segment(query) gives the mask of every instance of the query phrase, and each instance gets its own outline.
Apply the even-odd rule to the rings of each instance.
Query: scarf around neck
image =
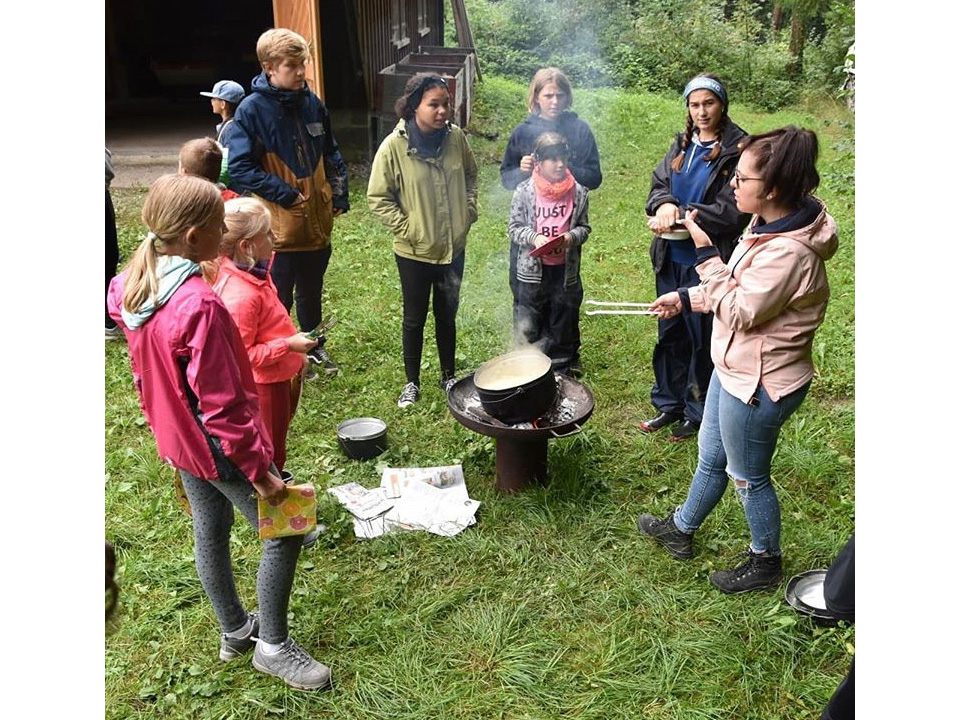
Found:
[[[121,308],[121,315],[125,325],[131,330],[137,329],[148,321],[156,311],[160,309],[174,294],[181,285],[192,276],[201,274],[201,266],[196,263],[181,256],[173,255],[162,255],[157,258],[156,269],[158,288],[155,296],[148,297],[138,310],[134,312],[128,312],[125,308]]]
[[[563,199],[572,193],[575,185],[575,181],[568,168],[565,171],[565,176],[563,180],[557,183],[550,182],[541,174],[539,165],[534,168],[532,176],[537,194],[552,201]]]

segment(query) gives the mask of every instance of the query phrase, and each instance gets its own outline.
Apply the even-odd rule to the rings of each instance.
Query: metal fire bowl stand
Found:
[[[507,425],[489,415],[483,408],[471,373],[457,382],[448,393],[448,407],[456,420],[471,430],[494,438],[496,451],[496,471],[497,489],[506,493],[520,492],[532,483],[544,483],[548,479],[547,464],[547,443],[550,438],[559,438],[577,434],[594,410],[594,399],[589,389],[583,384],[571,378],[557,375],[558,389],[556,402],[537,422],[537,427],[522,427]],[[572,413],[559,413],[563,399],[574,402]]]

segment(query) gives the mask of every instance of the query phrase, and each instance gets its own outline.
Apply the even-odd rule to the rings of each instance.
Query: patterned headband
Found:
[[[704,76],[700,76],[692,79],[685,87],[683,93],[683,98],[685,102],[693,91],[704,89],[708,90],[717,96],[726,107],[727,103],[727,94],[723,85],[716,80]]]

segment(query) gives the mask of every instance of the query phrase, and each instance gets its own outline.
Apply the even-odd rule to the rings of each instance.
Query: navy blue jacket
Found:
[[[590,190],[596,189],[602,182],[599,153],[595,139],[590,127],[573,112],[568,110],[561,114],[555,123],[542,118],[539,114],[532,113],[519,125],[514,129],[508,142],[500,170],[502,185],[509,190],[515,189],[519,183],[531,176],[520,171],[520,161],[523,156],[532,154],[537,138],[543,133],[549,131],[557,132],[565,137],[571,153],[569,160],[569,168],[576,181]]]
[[[240,104],[222,140],[229,149],[228,164],[232,186],[239,191],[251,192],[265,201],[272,214],[277,250],[310,250],[328,246],[332,225],[332,206],[345,211],[349,209],[347,170],[331,128],[329,113],[320,99],[307,87],[297,91],[279,89],[269,84],[265,72],[252,80],[252,92]],[[306,198],[305,202],[295,203],[300,193]]]

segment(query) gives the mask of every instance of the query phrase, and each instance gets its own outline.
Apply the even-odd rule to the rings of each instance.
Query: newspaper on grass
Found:
[[[427,468],[387,468],[383,470],[380,488],[368,489],[354,482],[328,489],[353,516],[355,533],[358,538],[372,538],[396,530],[416,531],[422,530],[443,536],[453,536],[476,522],[475,515],[480,503],[469,498],[461,465]]]

